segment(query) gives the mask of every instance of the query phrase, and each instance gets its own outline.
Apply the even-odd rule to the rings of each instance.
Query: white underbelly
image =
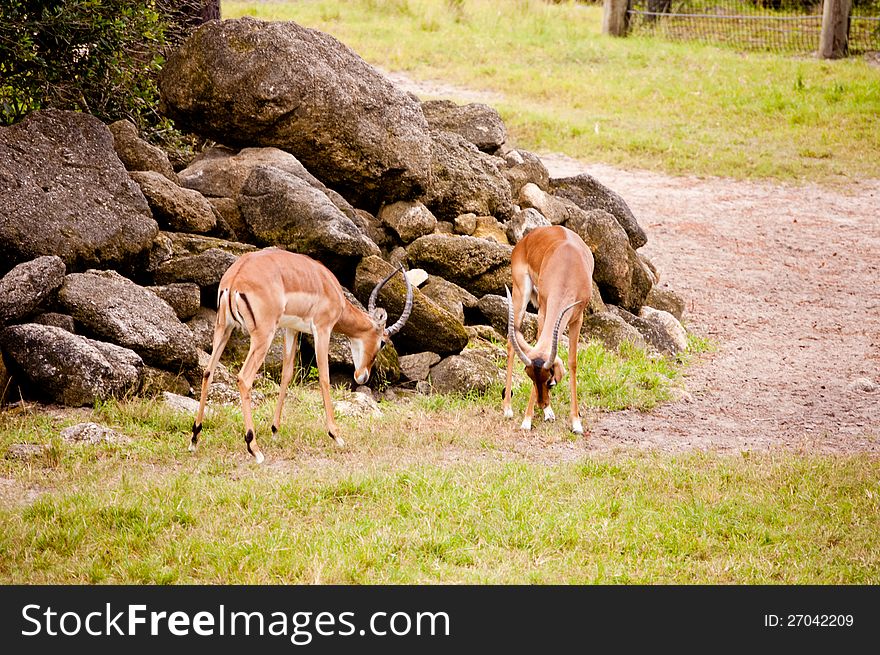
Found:
[[[284,328],[293,329],[300,332],[311,333],[312,329],[311,323],[298,316],[288,315],[283,315],[279,321],[279,327]]]

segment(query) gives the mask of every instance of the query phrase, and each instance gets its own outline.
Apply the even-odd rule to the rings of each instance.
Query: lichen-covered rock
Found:
[[[415,353],[410,355],[406,355],[400,358],[400,369],[403,376],[410,381],[420,381],[427,380],[431,367],[440,362],[441,356],[433,352],[428,351],[420,353]]]
[[[514,149],[504,153],[503,158],[506,166],[501,170],[510,185],[511,196],[515,198],[519,196],[520,190],[525,184],[531,183],[545,191],[550,191],[549,178],[549,173],[546,167],[537,155],[527,151]]]
[[[666,287],[655,285],[649,291],[644,304],[655,309],[668,312],[674,316],[677,320],[681,321],[685,308],[685,301],[678,293]]]
[[[403,243],[409,243],[421,236],[433,233],[436,226],[437,220],[427,207],[420,202],[404,201],[399,201],[382,207],[379,212],[378,217],[384,224],[394,231]]]
[[[30,261],[19,264],[0,279],[0,326],[18,321],[33,314],[45,300],[51,296],[63,283],[65,268],[63,260],[55,255],[46,255]]]
[[[504,378],[504,374],[491,357],[480,351],[472,350],[466,350],[460,355],[454,355],[446,358],[431,368],[429,377],[434,393],[467,393],[471,392],[486,393],[493,383],[502,382]]]
[[[637,329],[630,325],[623,319],[613,313],[607,312],[586,315],[581,332],[581,338],[585,341],[596,339],[612,350],[616,350],[623,342],[630,342],[640,348],[647,348],[647,343]]]
[[[536,209],[529,207],[515,213],[513,217],[507,222],[506,233],[510,244],[517,244],[524,236],[537,227],[550,226],[551,222]]]
[[[503,245],[509,245],[505,228],[492,216],[480,216],[476,217],[475,228],[472,234],[473,237],[492,240]]]
[[[209,233],[217,227],[217,217],[211,205],[203,195],[196,191],[180,187],[161,174],[153,171],[135,171],[130,173],[131,178],[138,184],[147,200],[154,216],[163,228],[177,232]]]
[[[113,136],[115,152],[128,171],[154,171],[161,174],[171,181],[177,184],[177,177],[166,152],[160,148],[149,143],[140,137],[136,126],[130,120],[119,120],[107,126]]]
[[[33,112],[16,125],[0,128],[0,259],[9,266],[45,255],[56,255],[62,258],[68,270],[81,270],[89,266],[118,267],[131,271],[145,262],[158,227],[138,186],[134,183],[113,149],[113,137],[105,125],[94,116],[74,111],[44,110]]]
[[[477,306],[502,340],[507,340],[509,306],[506,296],[488,294],[480,298]],[[528,342],[535,343],[537,339],[537,329],[538,325],[537,314],[527,311],[524,315],[520,327],[520,331]]]
[[[174,257],[164,262],[157,267],[154,273],[154,281],[159,285],[191,283],[203,288],[217,285],[225,272],[237,259],[237,255],[218,248],[212,248],[198,254]]]
[[[456,133],[484,152],[492,153],[505,143],[507,136],[506,129],[500,116],[494,108],[481,103],[472,103],[460,105],[448,100],[431,100],[422,102],[422,109],[430,127],[436,130],[443,130]]]
[[[500,159],[482,152],[462,137],[451,132],[431,131],[432,150],[431,169],[428,189],[420,199],[440,220],[452,220],[460,214],[492,215],[505,220],[513,214],[513,207],[510,188],[499,167]]]
[[[584,173],[572,177],[560,178],[555,178],[550,181],[550,186],[554,195],[572,201],[583,210],[601,209],[611,214],[625,231],[633,249],[638,249],[647,243],[647,237],[629,207],[620,195],[606,187],[591,175]]]
[[[687,332],[676,317],[669,312],[652,308],[648,306],[643,306],[638,317],[651,326],[659,333],[663,335],[655,344],[660,351],[674,355],[684,351],[688,348]]]
[[[140,357],[130,349],[72,334],[61,328],[32,324],[24,324],[6,328],[0,335],[0,345],[15,379],[28,397],[73,406],[89,406],[100,400],[124,396],[137,392],[140,386],[143,363]]]
[[[318,178],[357,205],[371,210],[383,202],[415,197],[427,179],[432,150],[428,129],[419,101],[394,86],[387,78],[331,35],[301,26],[292,21],[270,22],[247,18],[209,22],[199,27],[165,63],[159,79],[161,98],[160,110],[180,127],[203,135],[230,146],[274,146],[292,153]]]
[[[271,167],[256,167],[242,188],[239,200],[241,214],[259,246],[279,246],[291,251],[321,258],[334,256],[357,258],[379,254],[379,248],[320,191],[300,178]]]
[[[478,298],[463,288],[436,275],[430,275],[424,287],[420,289],[422,293],[447,310],[463,323],[465,322],[465,308],[473,308],[477,306]]]
[[[444,278],[464,288],[474,295],[479,297],[488,293],[503,294],[505,286],[510,284],[510,259],[513,247],[488,240],[467,236],[433,234],[421,237],[408,246],[407,251],[409,258],[413,265],[423,268],[431,274]]]
[[[170,305],[153,293],[113,271],[88,271],[90,272],[67,275],[59,292],[59,304],[91,333],[103,339],[135,351],[148,363],[174,371],[197,366],[198,358],[191,332],[180,321]]]
[[[199,311],[201,304],[201,298],[200,287],[194,283],[173,283],[168,285],[145,287],[169,304],[181,321],[186,321],[192,318]]]

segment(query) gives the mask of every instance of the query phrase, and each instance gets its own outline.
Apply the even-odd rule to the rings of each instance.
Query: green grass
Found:
[[[514,145],[537,152],[558,152],[587,161],[673,173],[832,183],[880,177],[880,69],[859,58],[831,61],[735,51],[720,47],[670,42],[649,37],[611,38],[600,35],[601,7],[523,0],[512,2],[473,0],[453,4],[420,0],[317,0],[308,2],[223,2],[223,17],[249,15],[272,20],[290,20],[331,33],[371,63],[386,70],[401,71],[418,80],[438,80],[468,88],[494,92],[499,99],[488,102],[501,112]]]
[[[790,453],[734,455],[590,452],[589,437],[572,440],[562,422],[542,423],[527,436],[501,417],[499,388],[483,396],[415,396],[381,403],[382,419],[338,418],[349,445],[337,450],[325,435],[319,397],[313,384],[292,388],[280,433],[268,433],[277,385],[263,379],[264,400],[254,411],[266,463],[257,467],[245,453],[238,407],[212,407],[197,455],[186,453],[192,417],[151,400],[117,401],[60,413],[21,407],[0,414],[0,448],[23,442],[47,445],[43,454],[26,461],[0,459],[0,583],[174,584],[193,583],[604,583],[877,584],[880,580],[880,461],[866,456],[830,457]],[[579,377],[587,413],[625,406],[644,409],[663,400],[685,364],[626,347],[613,354],[592,343],[579,351]],[[131,437],[130,443],[92,446],[66,444],[56,436],[64,426],[92,419]],[[529,387],[518,370],[516,399],[521,412]],[[692,339],[694,358],[713,347],[706,340]],[[566,391],[556,391],[554,404],[564,408]],[[559,457],[556,445],[572,455]]]

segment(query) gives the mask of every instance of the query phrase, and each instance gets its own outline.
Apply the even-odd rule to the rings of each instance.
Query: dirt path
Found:
[[[880,181],[861,182],[844,193],[811,185],[799,187],[689,177],[675,178],[646,172],[626,171],[544,155],[553,177],[586,171],[623,196],[648,234],[649,242],[643,250],[659,268],[663,280],[687,299],[686,323],[692,330],[713,340],[719,349],[689,370],[684,397],[649,413],[625,412],[601,415],[592,424],[591,449],[633,446],[670,450],[709,449],[717,451],[763,450],[782,447],[818,452],[867,452],[880,455],[880,243]]]

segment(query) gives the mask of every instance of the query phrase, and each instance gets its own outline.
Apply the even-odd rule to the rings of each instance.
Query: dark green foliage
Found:
[[[170,125],[157,113],[158,91],[156,79],[167,52],[199,22],[202,8],[210,4],[199,0],[4,0],[0,5],[0,124],[13,124],[30,111],[49,107],[86,111],[107,122],[128,117],[144,132],[154,135],[168,130]]]

